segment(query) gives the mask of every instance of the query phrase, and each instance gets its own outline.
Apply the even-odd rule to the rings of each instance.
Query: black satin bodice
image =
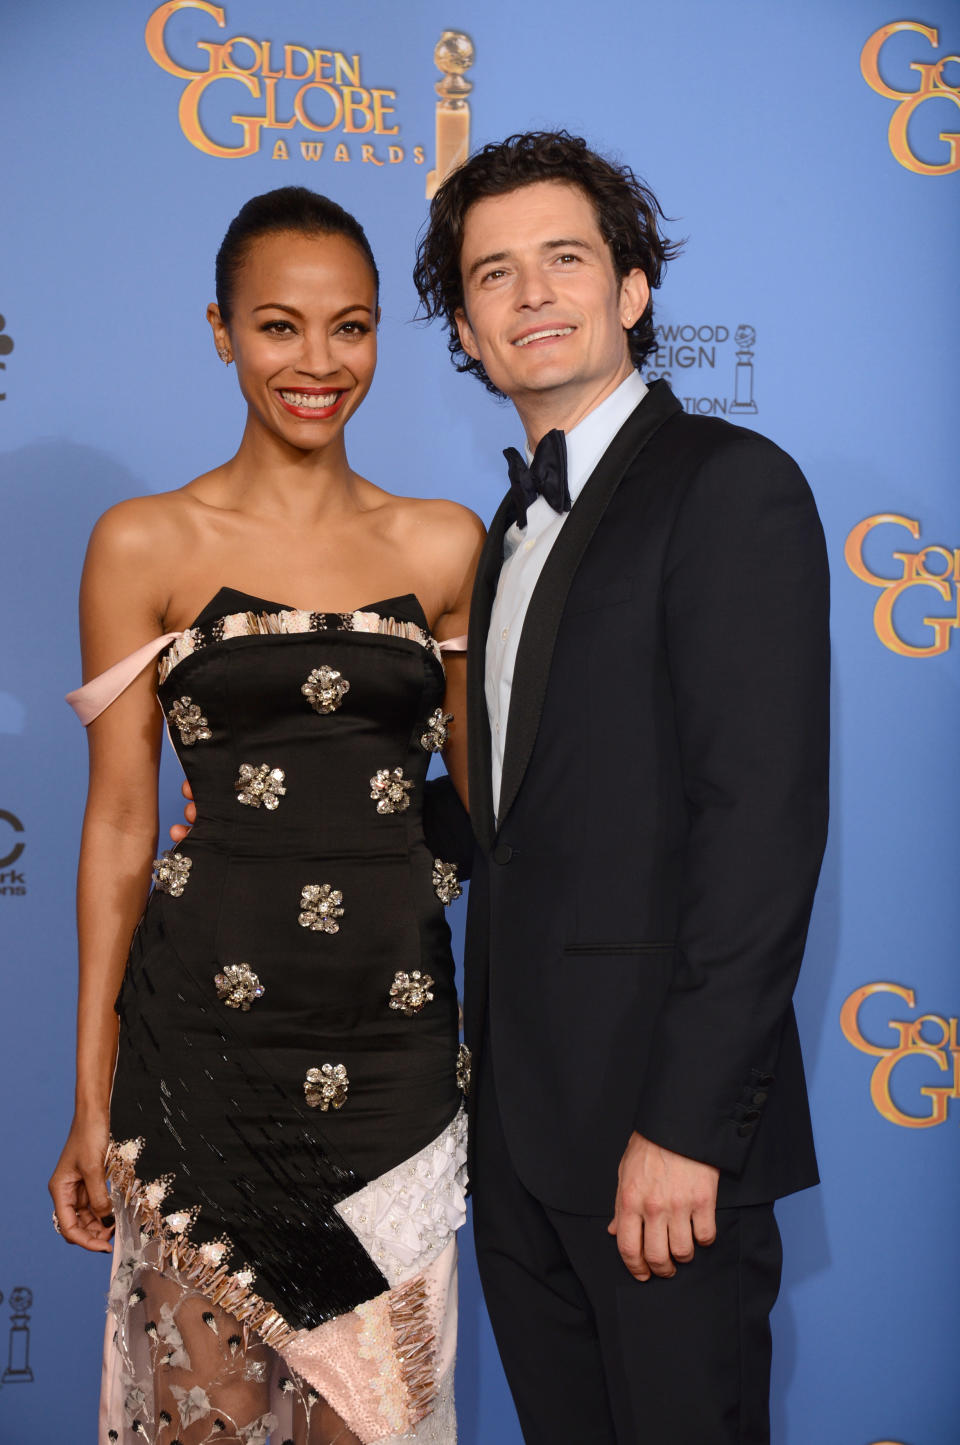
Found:
[[[222,1228],[249,1256],[288,1319],[310,1325],[383,1289],[382,1277],[332,1210],[332,1204],[412,1155],[440,1133],[456,1112],[457,1006],[449,934],[422,830],[422,797],[431,753],[421,740],[444,695],[443,669],[414,596],[381,601],[363,610],[367,627],[386,617],[415,637],[360,630],[346,617],[299,614],[303,631],[243,633],[243,617],[274,618],[285,610],[278,603],[223,589],[187,633],[194,649],[171,667],[157,694],[168,720],[179,705],[197,705],[210,736],[186,742],[174,717],[169,731],[196,798],[199,822],[176,852],[191,863],[181,895],[154,890],[137,933],[120,997],[121,1041],[110,1123],[114,1139],[145,1138],[137,1172],[143,1180],[174,1174],[173,1208],[199,1208],[192,1237],[213,1239]],[[304,1089],[307,1070],[344,1064],[350,1084],[341,1108],[310,1108]],[[246,1010],[225,1005],[214,982],[225,966],[247,964],[264,991]],[[343,896],[335,933],[303,924],[303,888],[326,884]],[[238,801],[241,768],[282,769],[284,791],[271,807]],[[430,974],[433,999],[412,1016],[390,1005],[397,972]],[[302,688],[324,666],[350,684],[330,713],[318,712]],[[381,769],[402,771],[407,806],[380,812],[370,783]],[[305,1280],[309,1270],[324,1272],[323,1289]]]

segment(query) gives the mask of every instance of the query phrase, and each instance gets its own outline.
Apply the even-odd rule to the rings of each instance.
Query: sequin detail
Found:
[[[440,902],[446,906],[450,904],[461,896],[463,890],[458,878],[457,864],[445,862],[435,858],[433,867],[432,880],[435,893]]]
[[[429,717],[426,730],[420,737],[420,744],[424,750],[434,752],[439,751],[447,744],[449,733],[449,723],[453,721],[453,714],[446,714],[439,706]]]
[[[161,1270],[168,1264],[188,1284],[253,1330],[271,1347],[281,1351],[295,1333],[271,1303],[253,1292],[254,1272],[248,1266],[228,1274],[225,1252],[217,1251],[220,1262],[216,1262],[208,1246],[196,1245],[189,1239],[189,1231],[199,1212],[199,1206],[161,1216],[158,1205],[151,1204],[148,1192],[154,1187],[137,1179],[135,1166],[144,1143],[142,1138],[119,1142],[111,1141],[106,1156],[106,1176],[113,1189],[122,1193],[125,1205],[133,1211],[142,1236],[155,1241],[158,1247],[157,1268]],[[216,1243],[226,1246],[230,1243],[224,1235]]]
[[[278,808],[280,797],[286,794],[284,770],[278,767],[271,768],[269,764],[256,765],[245,763],[240,766],[238,777],[234,785],[239,803],[258,808],[262,806],[271,811]]]
[[[241,636],[302,633],[324,631],[345,631],[390,636],[416,642],[429,652],[442,667],[442,656],[436,640],[416,623],[400,620],[371,611],[340,614],[326,614],[297,609],[283,609],[277,612],[240,612],[219,617],[211,626],[211,641],[220,642]],[[164,682],[179,663],[207,645],[207,640],[200,627],[185,630],[162,656],[158,666],[160,685]]]
[[[181,854],[167,850],[153,862],[153,881],[157,890],[168,894],[173,897],[181,897],[188,883],[193,860]]]
[[[413,781],[405,778],[402,767],[392,769],[381,769],[369,780],[371,789],[370,797],[377,802],[377,813],[382,814],[389,814],[406,811],[410,802],[409,793],[413,786]]]
[[[456,1065],[456,1079],[458,1087],[466,1098],[469,1094],[471,1081],[472,1061],[471,1051],[465,1043],[461,1043],[458,1049]]]
[[[225,965],[223,971],[216,974],[214,981],[218,997],[229,1007],[249,1011],[252,1003],[263,997],[265,990],[257,975],[245,961],[238,964]]]
[[[341,706],[344,696],[350,691],[350,684],[339,671],[326,665],[310,672],[307,681],[301,686],[301,691],[316,712],[325,715],[336,711]]]
[[[182,743],[187,746],[192,746],[198,741],[210,740],[212,736],[207,719],[202,713],[199,705],[193,702],[189,696],[183,696],[172,704],[170,711],[166,714],[168,722],[178,729]]]
[[[346,1067],[341,1063],[335,1065],[326,1063],[319,1068],[310,1068],[307,1072],[303,1087],[306,1101],[309,1106],[325,1112],[331,1109],[338,1110],[342,1108],[347,1099],[349,1083]]]
[[[467,1152],[467,1112],[462,1105],[456,1116],[435,1140],[405,1161],[367,1184],[334,1206],[394,1288],[406,1280],[414,1270],[419,1274],[438,1257],[466,1218]]]
[[[427,1002],[431,1002],[435,996],[430,990],[435,980],[428,974],[416,969],[410,972],[397,970],[390,990],[390,1008],[399,1011],[408,1016],[413,1016],[421,1012]]]
[[[335,935],[339,930],[339,924],[336,920],[344,916],[343,893],[328,883],[304,885],[302,889],[298,922],[302,927]]]

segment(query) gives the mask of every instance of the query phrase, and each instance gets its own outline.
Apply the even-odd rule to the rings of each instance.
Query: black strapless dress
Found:
[[[105,1441],[293,1441],[454,1440],[449,1296],[463,1205],[464,1131],[454,969],[444,907],[459,891],[454,871],[428,851],[421,823],[427,764],[445,738],[443,666],[417,599],[407,595],[345,615],[306,613],[224,588],[161,658],[159,700],[194,795],[200,820],[183,844],[157,861],[156,884],[134,939],[119,999],[120,1043],[112,1101],[109,1170],[119,1218],[101,1438]]]

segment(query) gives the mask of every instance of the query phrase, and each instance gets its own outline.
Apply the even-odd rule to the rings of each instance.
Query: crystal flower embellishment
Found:
[[[306,1102],[310,1107],[319,1108],[324,1112],[330,1109],[339,1110],[347,1100],[349,1082],[345,1065],[326,1063],[320,1067],[308,1068],[303,1086]]]
[[[421,736],[420,741],[421,746],[424,750],[433,752],[440,751],[447,743],[449,732],[449,723],[453,721],[453,714],[444,713],[442,708],[437,707],[429,717],[426,730]]]
[[[153,862],[153,881],[157,890],[169,894],[174,897],[181,897],[189,880],[192,859],[178,853],[167,850]]]
[[[322,884],[307,884],[302,888],[298,921],[302,927],[331,934],[338,933],[340,925],[336,920],[342,917],[344,913],[342,892],[328,883]]]
[[[463,890],[458,878],[457,868],[456,864],[446,862],[435,858],[433,867],[432,878],[433,887],[437,897],[445,906],[450,904],[461,896]]]
[[[380,768],[370,780],[371,798],[377,802],[377,813],[388,814],[405,811],[409,806],[409,793],[413,786],[412,780],[404,779],[403,768],[397,767],[392,770]]]
[[[246,962],[226,965],[222,971],[216,974],[214,981],[218,997],[229,1007],[249,1011],[251,1004],[261,998],[264,994],[265,990],[257,975]]]
[[[280,798],[286,793],[284,769],[276,767],[272,768],[267,764],[257,765],[245,763],[240,766],[238,777],[234,785],[239,803],[258,808],[262,806],[271,811],[278,807]]]
[[[340,672],[326,665],[310,672],[307,681],[301,686],[301,691],[318,714],[330,714],[340,707],[344,697],[350,689],[350,682],[341,676]]]
[[[471,1079],[472,1056],[469,1047],[464,1043],[460,1043],[458,1050],[456,1065],[456,1079],[458,1087],[465,1096],[469,1094]]]
[[[430,991],[434,982],[431,976],[418,970],[409,972],[397,970],[390,991],[390,1008],[399,1011],[408,1016],[413,1016],[419,1013],[427,1003],[433,1000],[434,994]]]
[[[174,702],[166,716],[169,723],[178,729],[183,745],[192,746],[198,741],[205,741],[211,739],[212,735],[207,718],[202,715],[199,705],[192,702],[190,697],[185,696]]]

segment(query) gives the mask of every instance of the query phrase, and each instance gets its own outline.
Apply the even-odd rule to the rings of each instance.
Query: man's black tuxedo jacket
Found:
[[[763,437],[720,420],[687,416],[664,382],[656,382],[618,433],[583,489],[548,557],[526,614],[513,680],[498,820],[492,811],[489,729],[484,691],[486,637],[512,506],[508,495],[493,521],[473,595],[468,659],[471,817],[479,844],[471,881],[465,963],[465,1032],[479,1069],[492,1063],[503,1124],[515,1168],[531,1193],[553,1207],[577,1213],[611,1214],[620,1158],[633,1129],[670,1149],[721,1168],[720,1205],[764,1202],[817,1181],[801,1056],[792,1002],[826,835],[828,751],[828,575],[822,531],[810,490],[792,459]]]

